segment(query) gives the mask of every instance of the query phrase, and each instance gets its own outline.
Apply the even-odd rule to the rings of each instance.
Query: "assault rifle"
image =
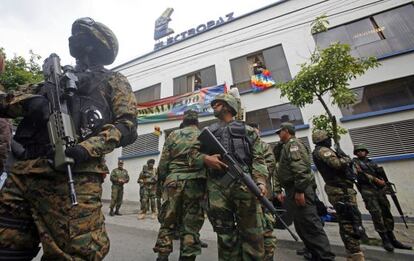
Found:
[[[404,223],[408,230],[408,226],[405,219],[405,216],[402,209],[396,194],[397,193],[396,189],[395,184],[390,182],[382,166],[374,169],[368,164],[364,162],[360,161],[357,163],[361,165],[361,171],[367,171],[369,175],[370,174],[376,174],[385,182],[385,186],[384,190],[386,194],[390,195],[400,215],[400,216]]]
[[[211,132],[207,127],[203,129],[198,138],[203,146],[208,147],[210,153],[215,154],[220,154],[222,160],[228,167],[227,173],[225,175],[229,179],[234,181],[239,180],[246,185],[250,192],[254,194],[261,204],[275,216],[288,231],[295,240],[298,241],[298,237],[292,232],[280,216],[279,217],[278,211],[273,205],[266,197],[261,195],[261,192],[259,188],[253,180],[248,173],[245,172],[241,165],[224,147]]]
[[[78,205],[72,172],[72,166],[75,161],[71,158],[66,156],[65,151],[68,147],[74,146],[76,143],[76,131],[71,117],[68,110],[68,102],[73,95],[77,88],[76,85],[77,78],[73,72],[72,68],[68,66],[63,73],[60,63],[60,57],[53,52],[44,62],[43,67],[43,72],[45,80],[46,92],[48,100],[50,104],[50,116],[47,125],[49,138],[54,150],[54,166],[58,171],[67,171],[70,196],[72,206]]]

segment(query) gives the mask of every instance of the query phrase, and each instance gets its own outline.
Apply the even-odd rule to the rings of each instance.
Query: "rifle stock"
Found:
[[[208,146],[210,154],[220,154],[223,162],[228,166],[228,173],[234,178],[239,180],[246,185],[250,192],[255,195],[255,196],[265,208],[271,212],[284,226],[295,240],[295,241],[299,241],[297,235],[292,232],[280,216],[279,217],[278,211],[273,205],[266,197],[261,195],[261,192],[259,188],[255,183],[249,174],[245,172],[238,162],[234,158],[224,147],[211,132],[207,127],[201,131],[199,138],[198,138],[203,145]]]

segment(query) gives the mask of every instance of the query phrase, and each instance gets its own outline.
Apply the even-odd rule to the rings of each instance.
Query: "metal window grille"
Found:
[[[414,153],[414,120],[407,120],[370,126],[366,127],[351,129],[349,131],[351,137],[354,144],[362,144],[366,145],[370,153],[370,157],[390,156],[403,154]]]
[[[127,146],[122,148],[122,157],[125,157],[138,155],[150,153],[155,153],[159,151],[159,137],[152,133],[147,134],[139,135],[135,142]]]

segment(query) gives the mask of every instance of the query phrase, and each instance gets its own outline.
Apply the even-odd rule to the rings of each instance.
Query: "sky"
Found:
[[[0,0],[0,47],[4,48],[8,57],[19,55],[29,58],[29,50],[33,50],[37,54],[41,55],[42,60],[55,51],[61,58],[61,64],[74,64],[74,59],[70,56],[68,48],[68,39],[73,21],[78,18],[88,16],[108,26],[117,36],[119,43],[119,53],[114,63],[107,67],[111,68],[152,51],[156,42],[153,38],[155,21],[167,7],[175,8],[169,25],[176,33],[180,33],[210,20],[216,20],[220,17],[224,18],[227,13],[234,12],[235,18],[278,1],[278,0],[156,0],[148,1],[126,0]]]

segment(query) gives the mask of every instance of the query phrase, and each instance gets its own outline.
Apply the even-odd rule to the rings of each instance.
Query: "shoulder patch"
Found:
[[[323,156],[325,157],[329,157],[333,154],[331,153],[333,152],[327,151],[323,153]]]
[[[299,150],[299,147],[296,145],[292,145],[290,148],[290,152],[295,152]]]

